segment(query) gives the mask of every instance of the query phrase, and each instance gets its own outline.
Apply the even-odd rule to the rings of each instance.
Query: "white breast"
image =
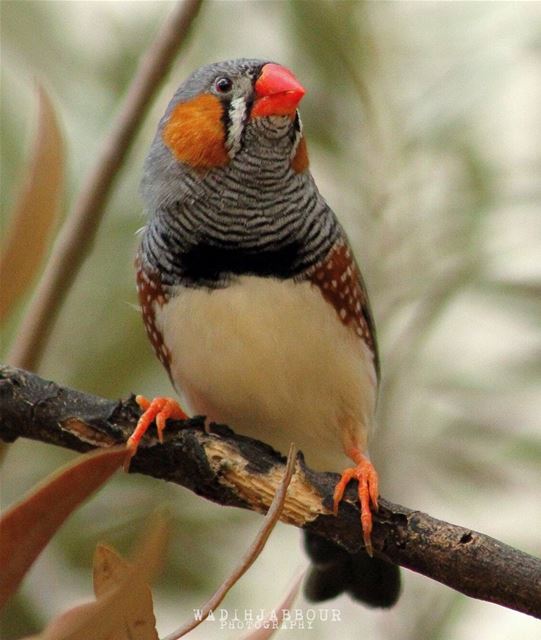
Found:
[[[313,284],[248,276],[223,289],[212,290],[180,288],[163,309],[156,307],[156,321],[172,354],[171,375],[187,406],[193,413],[207,415],[211,420],[228,424],[240,433],[260,439],[286,454],[291,440],[303,451],[308,464],[316,469],[341,471],[346,463],[342,447],[353,439],[362,450],[366,450],[366,438],[373,421],[376,392],[376,381],[371,353],[352,330],[342,324],[333,308]]]

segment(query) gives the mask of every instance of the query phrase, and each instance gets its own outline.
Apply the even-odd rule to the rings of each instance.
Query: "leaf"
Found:
[[[114,633],[106,637],[116,640],[157,640],[151,591],[146,580],[145,571],[141,571],[141,563],[147,564],[148,560],[144,553],[138,564],[132,565],[125,560],[113,549],[104,545],[98,545],[94,557],[94,570],[93,574],[95,594],[98,600],[110,594],[110,602],[108,608],[108,617]],[[95,625],[89,626],[90,638],[95,638]],[[164,555],[162,547],[159,554]]]
[[[126,577],[128,570],[133,570],[144,582],[151,582],[162,565],[169,536],[169,516],[159,510],[153,516],[149,525],[135,546],[136,551],[132,562],[125,561],[113,548],[106,545],[98,545],[94,554],[93,573],[94,592],[97,598],[104,596],[110,588],[119,586]]]
[[[158,513],[143,538],[143,542],[137,545],[138,551],[133,562],[126,561],[111,547],[104,545],[98,545],[95,552],[93,567],[93,578],[96,601],[80,605],[62,614],[52,621],[42,633],[27,640],[158,640],[153,609],[152,596],[148,582],[157,568],[158,563],[164,555],[168,531],[168,521]]]
[[[103,544],[99,544],[96,548],[94,555],[93,566],[93,581],[94,591],[96,598],[103,596],[111,590],[121,585],[129,571],[130,564],[120,556],[113,548]]]
[[[16,590],[25,574],[54,534],[72,512],[107,480],[122,464],[127,454],[127,449],[114,447],[78,457],[75,462],[53,474],[21,501],[9,509],[0,520],[0,565],[3,569],[0,573],[0,609]]]
[[[2,276],[2,285],[0,299],[0,321],[5,318],[30,285],[47,250],[58,215],[60,200],[64,185],[64,147],[57,119],[51,102],[43,87],[38,85],[38,119],[36,132],[25,182],[17,199],[0,256],[0,272]]]

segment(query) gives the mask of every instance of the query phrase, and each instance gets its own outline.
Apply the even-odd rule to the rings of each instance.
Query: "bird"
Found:
[[[301,448],[309,467],[342,473],[333,494],[335,514],[349,481],[357,479],[364,547],[355,555],[320,537],[306,532],[305,548],[313,564],[304,587],[307,597],[317,603],[345,592],[371,607],[391,607],[400,593],[400,575],[397,566],[372,556],[372,514],[378,503],[378,475],[368,455],[368,438],[374,426],[380,370],[375,325],[364,281],[343,227],[317,187],[310,171],[307,145],[298,106],[306,91],[292,71],[272,60],[242,58],[209,64],[196,69],[178,88],[161,119],[144,164],[140,190],[149,218],[143,231],[136,259],[137,287],[144,324],[155,353],[167,371],[182,403],[170,397],[136,398],[144,411],[128,443],[132,454],[154,420],[161,440],[167,419],[185,419],[189,412],[232,427],[244,435],[265,441],[279,451],[287,451],[292,440]]]

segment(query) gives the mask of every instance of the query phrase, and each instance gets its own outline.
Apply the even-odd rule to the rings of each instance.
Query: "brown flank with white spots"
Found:
[[[365,313],[368,306],[367,294],[362,281],[361,275],[350,248],[344,240],[339,240],[330,251],[325,260],[311,269],[307,275],[309,280],[320,289],[324,297],[335,309],[338,316],[343,324],[352,328],[374,353],[375,349],[374,340],[370,326]]]
[[[155,316],[154,304],[158,304],[161,308],[168,302],[169,296],[164,290],[158,273],[146,270],[142,266],[140,258],[138,256],[135,261],[137,289],[145,328],[156,355],[165,368],[170,373],[171,354],[164,342],[162,334],[156,325]]]

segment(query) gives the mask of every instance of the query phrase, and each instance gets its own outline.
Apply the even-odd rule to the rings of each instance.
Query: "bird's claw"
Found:
[[[139,419],[134,431],[127,441],[126,445],[130,451],[130,455],[125,467],[129,467],[129,462],[136,452],[138,448],[140,441],[154,420],[155,421],[158,435],[159,442],[163,444],[163,433],[168,419],[183,420],[187,419],[187,415],[176,400],[166,397],[157,397],[150,401],[145,397],[141,395],[137,395],[135,399],[138,405],[143,411]]]
[[[339,504],[343,497],[345,489],[351,480],[356,479],[358,482],[358,496],[361,507],[361,524],[366,551],[371,557],[373,554],[373,549],[371,539],[372,526],[373,528],[371,505],[376,512],[378,508],[378,476],[376,471],[370,460],[360,453],[355,458],[357,466],[346,469],[342,474],[341,478],[335,488],[333,499],[333,511],[337,516]]]

